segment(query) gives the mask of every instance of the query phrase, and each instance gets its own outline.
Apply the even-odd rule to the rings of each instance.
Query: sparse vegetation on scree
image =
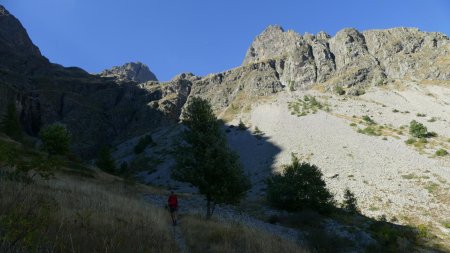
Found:
[[[288,107],[290,110],[292,115],[295,115],[299,117],[304,116],[305,116],[311,113],[315,114],[319,110],[330,111],[330,109],[328,105],[327,104],[323,104],[316,99],[316,97],[312,96],[304,95],[303,99],[300,99],[300,98],[295,101],[291,102],[288,103]]]

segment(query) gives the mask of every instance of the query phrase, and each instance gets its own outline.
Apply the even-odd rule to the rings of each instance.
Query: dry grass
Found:
[[[11,247],[11,252],[160,252],[177,252],[176,245],[168,227],[168,216],[162,209],[158,209],[140,200],[129,195],[123,184],[118,182],[95,179],[77,178],[61,174],[48,181],[42,180],[27,185],[12,181],[2,180],[0,186],[0,219],[7,229],[0,231],[0,251],[4,251]]]
[[[218,252],[229,252],[236,253],[240,252],[253,253],[262,253],[281,252],[285,253],[290,252],[294,252],[298,253],[305,252],[309,252],[294,242],[285,240],[275,236],[264,233],[255,229],[248,228],[241,225],[228,223],[220,223],[214,220],[206,221],[199,217],[195,216],[187,216],[182,219],[181,227],[186,239],[187,244],[191,252],[195,253]]]

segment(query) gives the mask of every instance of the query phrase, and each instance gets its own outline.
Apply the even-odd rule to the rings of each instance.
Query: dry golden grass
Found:
[[[236,253],[244,252],[247,253],[264,253],[281,252],[285,253],[294,252],[298,253],[309,252],[294,242],[281,239],[281,238],[250,228],[237,224],[225,223],[212,220],[208,221],[196,216],[187,216],[182,219],[181,225],[186,241],[188,247],[192,253],[223,253],[227,252]]]
[[[158,209],[134,197],[125,189],[124,184],[114,180],[77,178],[60,174],[48,181],[40,180],[32,184],[27,185],[12,181],[2,180],[0,186],[0,216],[3,220],[4,225],[10,219],[10,226],[5,230],[0,230],[0,251],[11,247],[11,252],[61,252],[177,252],[176,244],[168,227],[168,216],[163,209]]]

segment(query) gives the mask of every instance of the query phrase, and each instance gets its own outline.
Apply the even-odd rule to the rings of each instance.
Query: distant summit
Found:
[[[141,83],[149,81],[157,81],[157,78],[154,73],[151,72],[147,65],[140,62],[131,62],[125,64],[121,66],[115,66],[110,69],[103,70],[100,74],[100,76],[105,77],[113,77],[119,80],[124,81],[134,81],[138,83]]]

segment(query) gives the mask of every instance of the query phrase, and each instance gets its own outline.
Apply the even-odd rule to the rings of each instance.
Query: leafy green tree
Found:
[[[424,138],[428,137],[428,131],[426,127],[421,123],[418,122],[414,120],[410,122],[410,129],[409,131],[412,136],[418,138]]]
[[[69,151],[71,138],[71,134],[64,125],[58,123],[54,123],[56,124],[49,125],[43,128],[40,132],[40,137],[42,141],[42,148],[47,151],[49,156],[56,155],[65,155]]]
[[[236,154],[229,149],[224,136],[220,128],[220,124],[213,112],[210,105],[207,101],[200,98],[194,97],[190,102],[183,113],[182,120],[187,129],[181,135],[183,142],[176,146],[175,152],[176,164],[173,171],[173,177],[179,180],[191,183],[199,189],[200,193],[206,196],[207,204],[207,218],[211,217],[214,211],[215,204],[224,203],[236,203],[245,196],[245,192],[249,189],[250,185],[248,178],[244,174],[243,169]]]
[[[1,131],[3,132],[10,137],[15,140],[21,140],[23,137],[22,129],[19,120],[17,116],[17,112],[16,107],[14,102],[13,102],[8,105],[5,115],[2,117],[0,127]]]
[[[96,162],[96,166],[102,170],[109,173],[113,173],[112,174],[116,172],[116,165],[115,161],[112,156],[111,151],[109,147],[102,147],[99,152],[97,161]]]
[[[346,188],[344,192],[344,201],[342,207],[347,211],[351,213],[358,213],[359,211],[357,200],[353,192],[350,191],[350,189]]]
[[[285,166],[284,171],[269,178],[267,182],[267,197],[270,204],[277,208],[292,211],[296,211],[305,208],[311,208],[323,211],[331,207],[334,202],[333,200],[333,196],[326,187],[326,183],[322,178],[322,173],[315,165],[311,165],[307,163],[300,163],[297,157],[293,155],[292,158],[292,164]]]

